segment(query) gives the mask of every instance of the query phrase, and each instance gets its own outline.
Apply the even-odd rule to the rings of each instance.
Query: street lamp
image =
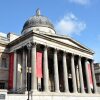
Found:
[[[29,100],[29,96],[30,88],[30,78],[29,69],[31,66],[31,51],[32,45],[30,41],[27,45],[28,51],[28,64],[27,62],[28,68],[27,81],[28,81],[27,84],[28,95],[28,99],[26,100]]]

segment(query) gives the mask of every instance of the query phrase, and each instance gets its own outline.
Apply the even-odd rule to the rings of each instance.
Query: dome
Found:
[[[55,33],[54,26],[53,25],[47,17],[43,16],[41,16],[40,11],[41,10],[37,9],[36,14],[37,15],[33,16],[26,21],[23,27],[22,34],[24,34],[28,32],[28,31],[35,30],[43,31],[44,30],[45,31],[46,29],[46,32],[50,32],[53,33],[51,32]],[[48,28],[48,31],[47,30]]]

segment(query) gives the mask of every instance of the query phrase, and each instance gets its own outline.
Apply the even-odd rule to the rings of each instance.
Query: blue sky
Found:
[[[30,17],[34,15],[37,8],[40,8],[41,12],[41,14],[46,16],[51,20],[55,27],[57,31],[61,34],[69,35],[76,40],[90,48],[95,52],[94,58],[95,62],[100,62],[100,22],[100,0],[0,0],[0,34],[11,32],[15,32],[16,34],[20,35],[24,22]]]

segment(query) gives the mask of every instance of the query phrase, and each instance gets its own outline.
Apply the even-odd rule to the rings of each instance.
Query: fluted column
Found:
[[[32,79],[31,77],[32,81],[31,85],[32,91],[37,91],[37,82],[36,69],[36,45],[35,43],[32,47],[31,55],[32,55],[31,61],[32,67],[32,71],[31,69],[32,73]]]
[[[55,87],[55,92],[59,92],[59,81],[58,68],[58,62],[57,53],[57,49],[54,49],[54,75]]]
[[[47,92],[49,91],[49,78],[48,65],[48,56],[47,47],[44,47],[44,55],[43,68],[44,80],[44,91]]]
[[[96,81],[95,76],[94,69],[93,60],[90,61],[90,62],[92,74],[93,84],[94,93],[97,93]]]
[[[23,52],[22,61],[23,59],[22,64],[22,86],[23,90],[26,90],[26,57],[25,50],[23,48]]]
[[[17,53],[18,52],[14,51],[14,69],[13,82],[13,90],[16,91],[17,87]]]
[[[65,92],[69,92],[68,79],[68,74],[67,67],[66,54],[67,53],[63,52],[63,70],[64,82]]]
[[[83,79],[82,66],[81,61],[81,57],[79,56],[78,60],[79,72],[80,84],[81,89],[81,93],[82,93],[86,92],[84,90],[84,84]]]
[[[89,74],[88,70],[87,59],[85,59],[85,70],[86,74],[85,72],[86,76],[87,86],[88,93],[91,93],[90,83],[89,82]]]
[[[73,90],[74,93],[78,91],[77,90],[76,79],[75,70],[74,57],[73,53],[71,56],[71,66],[72,78]]]

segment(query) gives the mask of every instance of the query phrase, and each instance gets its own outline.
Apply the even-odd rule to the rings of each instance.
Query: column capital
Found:
[[[38,44],[36,42],[32,42],[32,46],[36,46]]]
[[[68,52],[64,50],[63,52],[62,50],[63,54],[67,54]]]
[[[79,59],[80,58],[84,57],[82,55],[78,55]]]
[[[63,51],[63,54],[66,54],[66,51]]]
[[[81,58],[83,57],[79,55],[78,56],[80,60]]]
[[[25,46],[23,44],[21,48],[24,49]]]
[[[94,59],[91,59],[89,60],[91,64],[92,63],[94,62]]]
[[[18,51],[16,50],[12,51],[15,53]]]
[[[91,61],[95,61],[92,59],[84,57],[86,60],[90,62]]]
[[[30,50],[32,47],[32,43],[29,41],[26,46],[28,46],[26,47]]]
[[[85,61],[88,61],[88,58],[85,58]]]
[[[64,51],[63,50],[63,55],[66,56],[68,56],[68,52]]]
[[[82,60],[82,56],[78,55],[79,60]]]
[[[22,46],[22,50],[24,53],[25,49],[24,47],[26,46]]]
[[[44,45],[44,49],[47,49],[49,47],[46,45]]]
[[[73,53],[71,53],[71,57],[74,57],[76,55]]]
[[[56,48],[54,48],[54,52],[57,52],[59,50]]]
[[[32,47],[37,45],[37,43],[35,41],[34,43],[30,41],[26,44],[26,45],[28,49],[31,49]]]

